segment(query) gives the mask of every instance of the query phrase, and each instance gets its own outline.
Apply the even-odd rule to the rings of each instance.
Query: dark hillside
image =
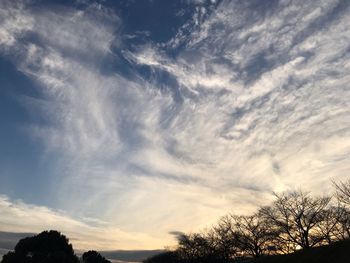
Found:
[[[346,263],[350,262],[350,240],[336,242],[328,246],[323,246],[305,250],[301,250],[297,252],[291,254],[285,255],[269,256],[258,259],[253,261],[255,263]]]

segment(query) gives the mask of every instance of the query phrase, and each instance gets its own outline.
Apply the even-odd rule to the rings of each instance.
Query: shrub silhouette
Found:
[[[10,252],[6,254],[3,258],[2,263],[63,263],[61,262],[70,263],[78,263],[79,261],[73,250],[72,245],[68,243],[68,239],[63,235],[60,232],[51,230],[52,231],[45,231],[37,235],[32,237],[28,237],[20,240],[16,246],[14,252]]]
[[[112,263],[109,260],[105,259],[102,255],[95,251],[91,250],[87,252],[86,252],[82,255],[82,259],[83,263]]]
[[[179,259],[178,253],[177,253],[173,251],[167,251],[162,253],[161,253],[149,258],[144,261],[144,263],[165,263],[163,262],[170,263],[176,263],[180,262],[180,257]]]

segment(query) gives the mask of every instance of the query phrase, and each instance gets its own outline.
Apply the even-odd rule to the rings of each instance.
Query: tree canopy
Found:
[[[64,262],[69,263],[77,263],[79,262],[78,258],[75,254],[72,246],[67,238],[58,231],[50,230],[52,231],[45,231],[35,236],[31,237],[27,237],[19,241],[15,247],[14,252],[10,252],[6,254],[3,258],[2,263],[60,263]]]
[[[102,255],[97,252],[93,250],[90,250],[90,251],[83,253],[82,258],[83,263],[112,263],[109,260],[105,259]]]

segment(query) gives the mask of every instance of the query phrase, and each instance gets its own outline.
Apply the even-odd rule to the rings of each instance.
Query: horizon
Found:
[[[0,208],[0,233],[36,233],[53,228],[66,235],[76,250],[94,249],[100,251],[164,249],[176,245],[176,233],[191,233],[209,227],[228,212],[246,215],[273,201],[273,193],[302,189],[317,195],[333,192],[331,181],[347,180],[350,169],[350,16],[350,1],[334,0],[307,2],[299,0],[261,1],[188,0],[174,1],[150,0],[139,1],[61,0],[5,0],[0,2]]]

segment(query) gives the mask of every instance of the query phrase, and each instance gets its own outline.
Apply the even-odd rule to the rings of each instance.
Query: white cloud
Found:
[[[0,4],[0,47],[6,49],[14,45],[16,41],[16,39],[22,37],[25,32],[32,29],[33,25],[33,18],[25,13],[25,4],[19,1],[14,3],[14,2],[4,0]]]
[[[46,207],[40,206],[30,205],[20,201],[13,202],[4,196],[0,196],[0,210],[1,214],[0,223],[0,231],[27,232],[34,232],[38,233],[42,231],[52,229],[60,231],[70,239],[75,249],[82,250],[94,249],[101,250],[112,250],[118,248],[121,244],[127,249],[139,248],[148,249],[163,245],[159,240],[139,232],[125,232],[120,229],[112,227],[100,220],[92,220],[88,218],[84,219],[76,219],[68,215],[62,211],[55,211]]]
[[[32,124],[31,133],[44,141],[48,151],[56,151],[60,157],[52,169],[56,177],[53,191],[59,208],[79,218],[93,215],[109,223],[96,229],[82,222],[44,208],[34,207],[42,218],[48,217],[53,223],[61,221],[100,238],[94,245],[104,247],[110,230],[125,239],[116,245],[122,248],[145,245],[140,240],[148,240],[152,247],[159,246],[161,240],[171,243],[171,237],[166,235],[170,230],[192,231],[211,223],[230,209],[243,213],[249,213],[259,204],[270,201],[271,192],[302,186],[316,192],[330,190],[330,178],[342,179],[349,168],[350,137],[349,128],[349,37],[350,19],[337,8],[338,1],[326,1],[322,4],[299,1],[284,1],[272,8],[252,7],[249,1],[225,1],[190,35],[177,34],[178,42],[185,42],[185,48],[174,58],[170,58],[162,48],[149,45],[140,48],[138,52],[123,51],[135,70],[129,79],[119,74],[102,72],[102,64],[112,57],[111,44],[118,48],[122,32],[116,30],[122,21],[109,11],[92,6],[84,11],[66,10],[55,12],[41,8],[40,12],[9,5],[16,21],[30,20],[29,26],[24,26],[19,22],[12,28],[5,23],[0,32],[6,36],[1,44],[15,52],[21,49],[15,62],[19,69],[36,81],[43,95],[42,100],[33,102],[47,121],[47,125]],[[23,214],[29,219],[27,204],[16,203],[13,209],[6,198],[2,202],[8,213]],[[150,67],[153,81],[144,80],[137,70],[140,65]],[[24,226],[8,216],[6,225],[11,230],[24,231]],[[23,41],[21,37],[27,31],[37,35],[40,41]],[[175,81],[168,83],[159,78],[158,72],[165,72]],[[34,229],[41,228],[33,222],[29,225]],[[131,239],[133,231],[140,233]],[[173,98],[175,92],[180,99]]]
[[[184,99],[181,109],[171,123],[172,135],[170,139],[175,142],[174,150],[195,163],[192,167],[202,163],[208,180],[209,174],[215,174],[215,180],[223,179],[226,183],[233,182],[238,186],[242,180],[247,185],[255,183],[266,189],[273,190],[299,186],[301,181],[311,189],[322,182],[324,188],[330,187],[323,183],[332,177],[343,178],[338,166],[343,172],[349,159],[345,157],[348,150],[349,124],[347,115],[349,93],[348,54],[349,20],[338,1],[326,1],[320,6],[315,3],[305,3],[298,1],[276,4],[275,9],[252,6],[250,2],[224,1],[202,26],[187,39],[187,47],[175,60],[166,58],[161,52],[148,47],[134,56],[135,62],[166,71],[173,75],[179,83]],[[332,163],[323,161],[330,151],[325,148],[321,152],[313,151],[314,144],[327,145],[332,143],[339,146],[336,151],[343,157]],[[278,168],[279,175],[274,174],[274,163]],[[304,175],[302,180],[295,180],[299,173]],[[310,165],[302,165],[305,157]],[[301,150],[304,154],[298,154]]]

